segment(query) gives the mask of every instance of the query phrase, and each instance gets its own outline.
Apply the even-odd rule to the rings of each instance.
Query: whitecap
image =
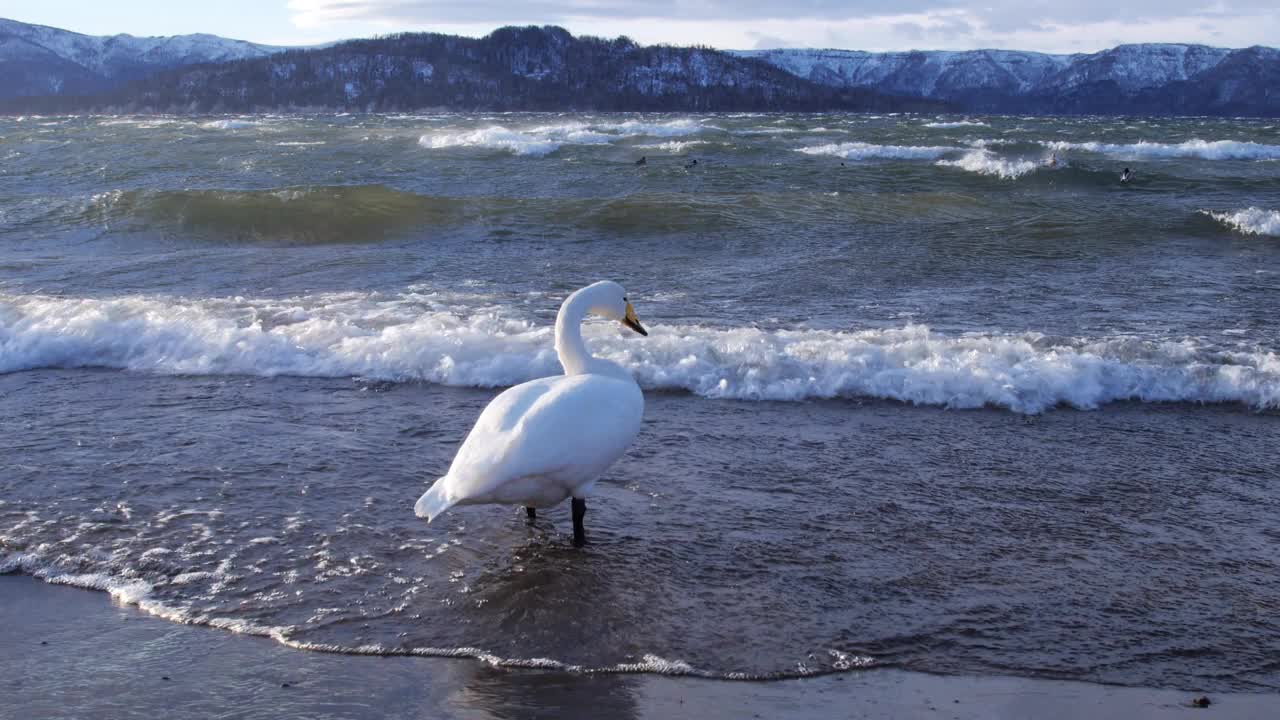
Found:
[[[1280,160],[1280,146],[1253,142],[1228,140],[1210,141],[1193,139],[1180,143],[1165,143],[1142,141],[1129,144],[1114,144],[1094,142],[1073,142],[1057,141],[1045,143],[1047,147],[1058,151],[1078,150],[1102,154],[1121,159],[1144,159],[1199,158],[1209,160]]]
[[[956,408],[997,407],[1033,414],[1061,405],[1087,409],[1122,400],[1240,403],[1259,408],[1280,408],[1280,357],[1270,349],[1220,350],[1210,341],[1146,339],[1123,336],[1048,340],[1034,333],[946,336],[921,325],[851,332],[657,325],[646,340],[627,337],[611,324],[589,324],[583,329],[595,353],[629,368],[647,390],[678,390],[716,399],[794,401],[815,398],[866,397]],[[506,314],[505,306],[477,307],[436,298],[349,293],[270,301],[240,298],[190,299],[154,296],[128,296],[104,299],[0,294],[0,373],[37,368],[100,367],[173,374],[344,377],[482,387],[505,386],[560,373],[550,327]],[[291,306],[306,309],[297,322],[273,324],[269,319]]]
[[[438,149],[460,147],[473,147],[510,152],[517,155],[544,156],[559,149],[563,142],[518,131],[499,126],[491,127],[468,131],[427,134],[420,137],[419,144],[426,148]]]
[[[683,118],[664,122],[655,123],[636,120],[630,120],[619,123],[604,124],[596,125],[598,129],[614,132],[629,136],[643,136],[666,137],[690,135],[712,128],[692,119]]]
[[[930,160],[939,158],[948,153],[956,152],[959,148],[939,146],[915,146],[881,145],[859,142],[847,142],[800,148],[796,151],[812,155],[824,155],[838,157],[849,160],[890,159],[919,159]]]
[[[1218,212],[1207,210],[1198,211],[1242,233],[1257,235],[1280,236],[1280,211],[1266,210],[1256,207],[1250,207],[1245,209],[1228,212]]]
[[[988,127],[987,123],[976,121],[961,120],[963,121],[948,121],[930,122],[923,125],[925,127],[939,129],[951,129],[971,127]]]
[[[618,136],[598,132],[581,123],[539,126],[522,129],[513,129],[497,125],[474,130],[425,134],[418,140],[422,146],[435,149],[459,147],[473,147],[510,152],[517,155],[545,156],[568,144],[581,145],[604,144],[616,140]]]
[[[802,131],[792,128],[778,128],[751,128],[731,131],[733,135],[748,136],[770,136],[782,134],[794,134]]]
[[[243,129],[257,127],[260,123],[254,121],[242,119],[222,119],[203,123],[199,126],[204,129],[225,130]]]
[[[961,158],[954,160],[940,160],[936,163],[940,166],[954,167],[970,172],[986,175],[993,175],[1005,179],[1012,179],[1033,171],[1043,164],[1032,160],[1004,158],[996,155],[988,150],[979,148],[965,153]]]
[[[666,152],[679,153],[695,146],[706,145],[708,141],[702,141],[695,140],[691,141],[669,141],[661,143],[636,145],[637,148],[661,150]]]
[[[104,126],[132,126],[141,129],[154,129],[165,126],[185,122],[177,120],[166,118],[132,117],[113,117],[99,120],[97,125]]]

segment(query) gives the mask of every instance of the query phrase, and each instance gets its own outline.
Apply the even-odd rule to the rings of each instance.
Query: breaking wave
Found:
[[[664,122],[649,122],[638,120],[630,120],[619,123],[610,123],[594,125],[601,130],[618,133],[624,136],[639,136],[666,137],[685,136],[716,128],[704,125],[696,119],[688,118],[682,118]]]
[[[1093,142],[1082,143],[1059,141],[1044,143],[1048,147],[1058,151],[1077,150],[1103,154],[1121,159],[1158,159],[1191,157],[1212,160],[1271,160],[1280,159],[1280,146],[1253,142],[1221,140],[1211,141],[1193,139],[1180,143],[1163,143],[1142,141],[1130,144],[1113,144]]]
[[[1032,160],[1003,158],[996,155],[988,150],[980,148],[967,152],[957,160],[940,160],[936,163],[940,166],[953,167],[980,174],[997,176],[1006,179],[1012,179],[1033,171],[1041,167],[1041,163]]]
[[[896,159],[930,160],[939,158],[948,153],[956,152],[959,148],[939,146],[913,146],[881,145],[859,142],[841,143],[799,148],[797,152],[813,155],[824,155],[837,157],[849,160]]]
[[[969,127],[988,127],[988,124],[980,121],[952,121],[948,122],[945,121],[941,122],[936,122],[924,123],[924,127],[939,129],[951,129]]]
[[[565,144],[599,144],[609,142],[609,137],[586,129],[579,125],[567,125],[556,127],[542,127],[525,130],[513,130],[499,125],[470,131],[422,135],[419,142],[422,146],[435,149],[459,147],[475,147],[509,152],[516,155],[535,156],[544,156],[557,150]]]
[[[694,140],[692,141],[668,141],[660,143],[646,144],[636,145],[637,148],[661,150],[666,152],[679,153],[693,147],[707,144],[707,141],[702,141]]]
[[[1033,414],[1062,405],[1089,410],[1114,401],[1236,403],[1267,409],[1280,407],[1280,355],[1257,347],[1221,349],[1194,339],[1166,340],[1118,336],[1095,338],[1046,337],[1035,333],[945,336],[919,325],[852,332],[654,325],[647,340],[626,337],[612,324],[590,324],[585,331],[596,353],[630,368],[646,389],[684,391],[708,398],[789,401],[817,398],[878,398],[954,408],[998,407]],[[0,294],[0,373],[45,368],[99,367],[174,374],[345,377],[483,387],[505,386],[560,372],[549,327],[502,314],[508,309],[424,291],[391,295],[356,293],[312,295],[278,300],[231,298],[195,299],[149,296],[98,299]]]
[[[244,119],[222,119],[201,123],[200,127],[204,129],[221,130],[225,130],[244,129],[257,127],[261,124],[257,121]]]
[[[1255,207],[1250,207],[1245,209],[1229,212],[1219,212],[1204,210],[1200,212],[1240,232],[1247,234],[1275,236],[1280,236],[1280,211],[1266,210]]]
[[[619,123],[570,123],[515,129],[497,125],[469,131],[428,133],[420,137],[419,144],[426,148],[437,149],[465,147],[502,151],[524,156],[545,156],[567,145],[601,145],[633,137],[668,137],[689,135],[708,129],[693,119],[680,119],[667,122],[657,123],[632,120]]]

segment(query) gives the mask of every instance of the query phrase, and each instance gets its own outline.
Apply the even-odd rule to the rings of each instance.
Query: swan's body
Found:
[[[556,323],[556,349],[566,374],[527,382],[502,392],[487,406],[458,451],[447,474],[437,480],[415,505],[415,513],[430,520],[457,504],[521,504],[531,509],[551,506],[574,497],[575,542],[582,543],[581,516],[585,511],[584,499],[604,471],[625,453],[640,429],[644,403],[641,391],[631,373],[616,364],[590,355],[581,336],[580,324],[588,313],[618,320],[644,334],[619,284],[601,281],[576,292],[563,303]]]

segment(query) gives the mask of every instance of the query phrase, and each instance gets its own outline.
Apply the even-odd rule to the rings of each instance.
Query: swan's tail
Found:
[[[418,500],[415,505],[415,514],[419,517],[425,517],[429,522],[454,505],[456,501],[449,498],[444,488],[447,476],[438,479]]]

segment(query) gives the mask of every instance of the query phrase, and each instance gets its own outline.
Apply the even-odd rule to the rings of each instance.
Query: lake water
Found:
[[[408,116],[34,117],[0,119],[0,570],[104,590],[166,618],[269,636],[301,650],[467,656],[498,666],[768,679],[887,666],[944,673],[1029,675],[1210,690],[1280,690],[1280,354],[1280,133],[1273,121],[838,115],[447,115]],[[559,372],[551,328],[560,301],[575,288],[606,277],[624,283],[649,338],[600,321],[585,329],[592,350],[632,369],[647,393],[645,429],[589,500],[587,548],[574,550],[567,503],[528,523],[519,507],[460,507],[429,525],[413,516],[413,502],[446,467],[477,414],[500,387]]]

